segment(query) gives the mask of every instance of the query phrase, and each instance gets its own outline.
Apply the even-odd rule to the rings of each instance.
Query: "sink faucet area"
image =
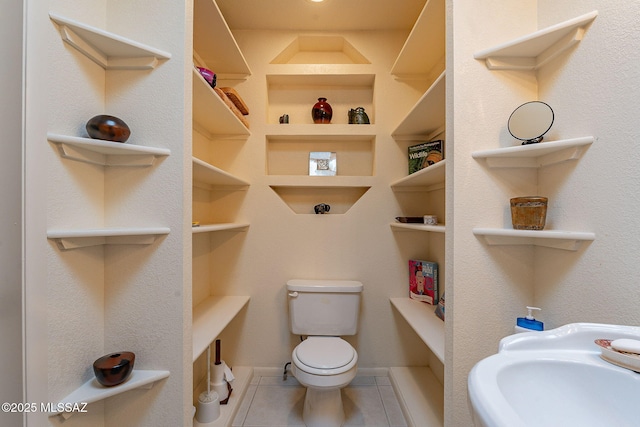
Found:
[[[561,426],[566,427],[637,426],[640,420],[640,355],[612,349],[616,341],[626,344],[640,341],[640,327],[586,323],[574,323],[543,332],[532,332],[507,336],[500,341],[498,353],[482,360],[476,364],[469,374],[468,383],[469,400],[475,427],[488,427]]]

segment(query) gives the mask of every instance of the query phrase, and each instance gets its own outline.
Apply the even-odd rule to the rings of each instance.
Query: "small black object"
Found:
[[[330,205],[323,203],[319,204],[314,206],[314,210],[316,214],[324,214],[329,212],[330,210]]]

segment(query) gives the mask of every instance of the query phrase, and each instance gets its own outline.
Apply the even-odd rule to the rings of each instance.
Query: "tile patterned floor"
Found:
[[[282,376],[257,376],[253,378],[247,390],[246,395],[233,422],[233,427],[305,427],[301,417],[306,389],[300,385],[292,375],[288,375],[287,380],[283,381]],[[407,425],[388,377],[372,376],[357,376],[349,386],[342,390],[343,400],[346,418],[345,427],[406,427]]]

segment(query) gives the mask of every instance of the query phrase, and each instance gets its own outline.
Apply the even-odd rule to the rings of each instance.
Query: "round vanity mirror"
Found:
[[[508,129],[512,136],[522,141],[522,145],[542,142],[543,135],[547,133],[551,127],[554,121],[554,114],[552,108],[546,103],[539,101],[532,101],[521,105],[513,111],[508,121]]]

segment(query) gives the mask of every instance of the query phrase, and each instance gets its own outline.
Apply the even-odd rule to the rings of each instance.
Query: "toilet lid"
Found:
[[[296,347],[296,355],[299,361],[310,367],[320,369],[335,369],[349,364],[354,358],[355,351],[351,345],[342,339],[337,337],[309,337]]]

